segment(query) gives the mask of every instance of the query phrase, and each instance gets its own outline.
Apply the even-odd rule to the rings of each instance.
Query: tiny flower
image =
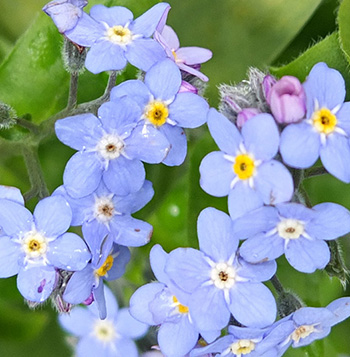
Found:
[[[75,234],[66,232],[70,225],[72,216],[70,207],[62,197],[49,197],[42,200],[37,204],[33,215],[24,207],[22,202],[18,202],[18,193],[11,194],[7,189],[7,197],[0,199],[0,224],[2,231],[0,242],[2,253],[0,257],[0,276],[4,278],[18,274],[17,285],[20,292],[27,300],[35,302],[42,302],[48,298],[56,285],[56,269],[62,269],[70,271],[78,271],[84,268],[91,257],[87,247],[83,240]]]
[[[90,16],[84,13],[76,26],[71,30],[66,32],[65,36],[77,44],[84,47],[90,47],[85,64],[87,69],[93,73],[98,73],[109,70],[120,70],[124,68],[128,62],[141,70],[146,71],[156,62],[166,57],[165,51],[154,39],[150,38],[153,34],[163,14],[170,6],[166,3],[158,3],[134,21],[132,12],[126,8],[121,6],[116,6],[109,8],[99,4],[92,7],[90,11]]]
[[[298,79],[292,76],[285,76],[273,84],[268,92],[267,101],[270,107],[272,113],[277,122],[283,124],[298,122],[304,117],[306,110],[306,101],[304,89]]]
[[[207,118],[208,104],[203,98],[191,92],[178,93],[182,82],[180,70],[177,67],[171,60],[167,59],[154,65],[146,74],[144,83],[138,80],[130,80],[123,83],[112,89],[111,96],[111,101],[119,100],[120,97],[126,96],[136,101],[140,108],[142,113],[139,118],[141,124],[145,133],[150,129],[158,131],[169,143],[171,148],[163,163],[170,166],[179,165],[183,163],[187,152],[187,140],[183,128],[195,128],[205,123]]]
[[[86,6],[88,2],[87,0],[54,0],[45,5],[42,10],[49,16],[50,16],[58,29],[60,33],[64,33],[68,31],[73,29],[77,24],[79,20],[83,15],[83,11],[82,8]]]
[[[350,133],[350,102],[344,102],[345,96],[345,83],[343,78],[339,72],[334,69],[329,68],[325,63],[318,63],[312,69],[303,86],[306,94],[306,119],[299,123],[288,125],[283,131],[281,135],[280,151],[283,159],[286,164],[292,167],[299,168],[306,168],[310,167],[320,158],[325,168],[330,174],[347,183],[350,183],[350,167],[349,163],[350,153],[349,137]]]
[[[104,103],[98,110],[98,118],[92,114],[83,114],[58,120],[55,126],[56,134],[63,143],[79,151],[68,161],[63,178],[65,188],[70,196],[77,198],[87,196],[95,191],[100,184],[101,179],[110,191],[121,196],[136,192],[143,186],[145,178],[144,166],[140,160],[150,163],[158,163],[162,161],[169,151],[169,145],[166,139],[155,129],[151,126],[145,133],[142,126],[136,126],[142,113],[136,103],[127,98],[121,98],[117,101]]]
[[[232,220],[228,215],[213,208],[206,208],[200,214],[198,220],[198,235],[200,251],[190,248],[178,248],[171,252],[166,263],[165,271],[173,282],[181,289],[190,294],[187,305],[194,323],[201,331],[221,329],[227,326],[231,313],[238,322],[249,327],[266,327],[274,322],[276,315],[276,304],[272,293],[261,282],[270,279],[276,271],[276,265],[273,261],[256,264],[250,264],[237,256],[238,238],[234,233]]]
[[[181,70],[197,77],[204,81],[208,81],[208,77],[203,74],[196,69],[195,66],[208,61],[212,56],[212,52],[208,49],[197,47],[184,47],[180,48],[179,40],[174,30],[169,26],[165,25],[162,30],[158,28],[155,34],[155,38],[162,46],[165,50],[169,58],[173,60]]]
[[[127,308],[118,309],[118,304],[110,289],[106,288],[105,294],[107,314],[106,319],[102,320],[99,317],[99,313],[95,302],[90,305],[86,308],[80,306],[73,308],[70,314],[63,314],[59,316],[59,321],[61,325],[66,331],[79,339],[76,348],[76,357],[83,357],[109,356],[120,357],[138,357],[138,353],[136,345],[133,340],[140,338],[147,332],[148,326],[134,319],[129,313]]]
[[[293,192],[293,180],[288,170],[279,162],[273,159],[277,152],[279,143],[279,134],[276,123],[270,114],[259,114],[248,120],[239,132],[235,125],[212,108],[209,112],[208,123],[209,130],[221,151],[209,153],[202,161],[200,167],[200,184],[203,190],[214,196],[221,197],[228,195],[228,206],[231,217],[234,219],[265,204],[275,204],[291,200]]]

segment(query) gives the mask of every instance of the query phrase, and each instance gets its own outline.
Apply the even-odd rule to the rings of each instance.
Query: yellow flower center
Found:
[[[117,336],[117,335],[113,322],[106,319],[107,320],[96,320],[93,330],[95,337],[99,340],[104,343],[107,343],[113,341]]]
[[[302,339],[307,337],[312,333],[315,331],[314,325],[303,325],[299,327],[292,333],[291,337],[294,341],[298,343],[300,339]]]
[[[313,124],[314,126],[320,133],[329,134],[333,132],[335,128],[337,123],[337,119],[336,117],[329,109],[325,108],[321,108],[320,110],[314,112],[312,118]]]
[[[47,240],[43,235],[35,231],[31,231],[25,236],[23,241],[22,244],[23,249],[27,257],[27,258],[32,259],[40,258],[46,254],[48,246],[47,241]]]
[[[110,269],[111,269],[113,265],[114,259],[110,254],[102,265],[101,267],[96,270],[95,269],[95,274],[99,276],[105,276]]]
[[[132,42],[132,34],[130,30],[126,27],[120,26],[122,25],[119,25],[108,28],[107,32],[107,36],[110,41],[116,44],[122,45],[126,45]]]
[[[146,107],[144,115],[153,125],[158,126],[162,126],[166,121],[168,117],[169,113],[167,106],[167,105],[160,101],[151,101]]]
[[[233,354],[238,355],[244,355],[249,353],[255,350],[255,343],[251,340],[246,339],[242,339],[234,343],[230,346],[230,348]]]
[[[173,296],[173,301],[176,306],[177,306],[179,313],[184,314],[189,312],[189,311],[188,307],[181,304],[175,296]]]
[[[238,155],[235,159],[235,162],[233,166],[233,169],[236,174],[239,178],[239,179],[244,180],[248,179],[253,176],[255,170],[255,166],[254,161],[249,155],[245,154],[240,154],[242,155]]]

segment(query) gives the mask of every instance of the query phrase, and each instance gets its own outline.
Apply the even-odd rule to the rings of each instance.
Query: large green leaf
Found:
[[[346,56],[348,61],[350,62],[350,1],[348,0],[343,0],[339,8],[338,16],[339,32],[339,38],[341,45],[341,47],[344,52]]]

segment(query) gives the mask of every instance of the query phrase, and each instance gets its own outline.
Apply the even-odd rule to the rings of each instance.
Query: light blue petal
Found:
[[[231,183],[235,177],[235,174],[233,170],[233,163],[225,158],[224,157],[224,153],[219,151],[215,151],[210,153],[204,157],[201,163],[199,168],[200,174],[200,185],[203,190],[212,196],[221,197],[228,195],[231,189],[230,188]]]
[[[141,38],[135,40],[129,45],[127,47],[125,54],[125,56],[130,63],[134,66],[144,71],[149,71],[152,66],[156,63],[166,58],[166,54],[164,50],[161,45],[152,39],[145,39]]]
[[[31,212],[25,208],[22,204],[15,202],[11,200],[4,199],[0,199],[0,219],[1,235],[15,236],[21,233],[31,231],[33,222],[33,218]]]
[[[335,300],[329,304],[326,308],[331,311],[334,315],[330,320],[329,322],[331,326],[332,326],[341,322],[346,319],[350,316],[350,297],[345,297]]]
[[[272,160],[262,164],[257,170],[257,174],[255,178],[255,182],[256,188],[265,204],[270,205],[274,205],[278,203],[285,202],[291,200],[294,192],[294,185],[292,176],[286,167],[278,161]]]
[[[58,139],[66,145],[71,147],[76,150],[84,150],[87,148],[93,148],[96,146],[98,138],[102,136],[101,123],[99,119],[92,114],[88,113],[69,117],[56,121],[55,126],[55,131]]]
[[[196,357],[211,356],[210,352],[211,353],[215,353],[216,352],[221,353],[225,350],[229,348],[232,343],[234,343],[235,339],[232,335],[227,335],[212,343],[204,347],[196,348],[192,350],[190,356],[192,357]]]
[[[206,62],[212,58],[212,53],[209,49],[193,46],[189,47],[183,47],[179,48],[176,52],[178,58],[182,59],[188,65],[193,65],[200,64]]]
[[[101,282],[98,287],[94,292],[95,299],[100,300],[97,302],[100,302],[102,296],[104,301],[107,314],[108,315],[106,315],[109,320],[115,320],[119,310],[118,303],[115,296],[109,287]],[[94,314],[98,318],[101,314],[100,308],[99,304],[93,303],[92,304],[88,306],[88,308],[92,314]],[[96,292],[100,296],[96,297]]]
[[[89,248],[92,255],[92,263],[95,267],[100,258],[101,246],[103,242],[109,231],[106,225],[97,221],[98,220],[94,220],[90,222],[84,222],[82,227],[82,231],[84,239]]]
[[[24,206],[24,199],[22,195],[20,190],[18,188],[9,186],[0,186],[0,199],[7,199],[15,202]]]
[[[181,127],[175,126],[166,123],[160,127],[160,131],[167,139],[170,144],[170,150],[167,155],[163,161],[163,164],[170,166],[176,166],[181,165],[184,161],[186,157],[187,151],[187,140],[185,131]]]
[[[136,34],[141,34],[145,37],[150,37],[154,32],[164,13],[169,11],[170,5],[166,3],[162,2],[155,5],[136,19],[130,27],[131,31]]]
[[[122,357],[118,354],[117,356],[114,351],[110,351],[112,345],[115,350],[115,343],[104,344],[90,331],[90,333],[82,337],[79,341],[76,347],[76,357],[97,357],[95,356],[111,357],[115,356]],[[93,325],[91,327],[93,330]]]
[[[350,147],[349,138],[345,136],[336,133],[328,136],[325,145],[320,147],[320,156],[322,163],[327,171],[334,176],[340,180],[346,183],[350,183]]]
[[[142,110],[146,106],[149,101],[150,93],[146,85],[142,81],[138,80],[130,80],[123,82],[117,86],[112,89],[110,96],[110,101],[116,101],[120,98],[124,96],[128,96],[137,103]]]
[[[72,212],[70,207],[66,200],[61,196],[52,196],[43,199],[39,201],[34,211],[33,215],[37,230],[47,237],[53,238],[58,236],[62,234],[67,231],[70,226],[72,218]]]
[[[90,264],[84,270],[75,272],[69,280],[64,291],[63,296],[64,301],[73,304],[78,304],[82,303],[89,298],[92,292],[95,283],[95,279],[94,272]]]
[[[293,267],[299,271],[306,273],[311,273],[318,269],[323,269],[328,263],[330,259],[330,252],[328,246],[325,241],[317,240],[311,241],[307,239],[303,238],[298,238],[300,239],[291,240],[288,244],[285,250],[285,255],[287,260]]]
[[[275,261],[267,261],[255,264],[248,263],[239,257],[236,271],[238,276],[248,281],[253,283],[258,282],[270,280],[275,273],[276,273],[277,265]]]
[[[168,255],[164,250],[159,244],[155,244],[152,248],[150,252],[150,264],[153,272],[157,280],[160,282],[167,284],[169,277],[165,273],[164,269],[165,269],[166,262]]]
[[[85,65],[88,70],[94,74],[100,73],[104,71],[117,70],[121,70],[126,66],[127,62],[124,51],[120,46],[109,41],[104,39],[99,42],[93,44],[86,56]]]
[[[22,255],[21,248],[20,244],[14,243],[10,238],[6,236],[2,236],[0,239],[0,278],[7,278],[17,274],[20,268],[19,263],[20,256]]]
[[[17,278],[17,285],[18,289],[23,297],[28,300],[34,302],[42,302],[46,300],[51,294],[56,285],[57,279],[56,272],[54,268],[49,266],[33,266],[29,264],[23,269],[20,269]]]
[[[309,124],[303,122],[298,124],[290,124],[282,131],[280,142],[280,151],[283,159],[286,164],[292,167],[299,168],[306,168],[310,167],[315,163],[319,156],[320,146],[320,134]]]
[[[312,221],[307,225],[306,229],[308,234],[314,238],[328,240],[335,239],[344,235],[350,232],[350,214],[349,210],[342,206],[334,203],[320,203],[312,208],[317,213]]]
[[[93,321],[92,316],[89,311],[85,308],[81,307],[74,307],[69,314],[60,314],[58,318],[60,325],[69,333],[76,336],[82,337],[88,335],[92,331],[92,327]]]
[[[66,233],[61,236],[55,240],[49,243],[49,248],[47,253],[47,257],[50,263],[57,268],[64,269],[70,271],[78,271],[84,269],[87,263],[91,259],[91,255],[83,239],[77,235],[73,233]]]
[[[114,193],[118,195],[124,196],[139,191],[143,185],[145,178],[145,170],[143,165],[141,161],[137,160],[129,160],[121,156],[118,158],[110,161],[108,169],[104,172],[103,176],[103,180],[108,189]]]
[[[337,122],[337,126],[338,126],[344,130],[348,134],[346,135],[350,136],[350,102],[345,102],[336,114]]]
[[[119,334],[124,337],[128,337],[134,339],[138,339],[145,335],[148,329],[148,325],[137,320],[129,314],[129,308],[124,308],[119,310],[116,320],[116,328]]]
[[[107,315],[107,309],[105,296],[104,291],[105,284],[104,286],[103,280],[102,282],[101,279],[99,285],[95,287],[93,291],[93,295],[95,303],[93,306],[98,309],[98,314],[100,319],[102,320],[106,319]]]
[[[156,100],[168,100],[173,99],[178,92],[180,88],[181,84],[181,75],[180,71],[174,62],[169,59],[165,59],[152,67],[147,73],[145,77],[145,83]]]
[[[247,213],[263,206],[263,201],[260,195],[245,182],[239,181],[230,192],[228,198],[228,208],[231,218],[234,220],[242,216]]]
[[[132,159],[138,159],[148,163],[154,164],[162,162],[167,155],[170,149],[170,145],[166,137],[157,129],[151,125],[144,125],[140,124],[133,131],[131,135],[128,139],[127,144],[125,148],[125,155]]]
[[[129,22],[133,20],[133,14],[130,10],[125,7],[119,6],[107,7],[103,5],[99,4],[92,7],[90,11],[90,16],[95,20],[99,22],[106,23],[110,27],[118,25],[125,26]]]
[[[90,153],[78,152],[70,158],[67,164],[64,172],[63,179],[64,185],[66,190],[69,195],[75,198],[79,198],[90,194],[96,190],[101,181],[102,172],[103,168],[101,163],[95,153]]]
[[[258,283],[243,283],[237,282],[230,291],[230,303],[229,308],[235,319],[242,324],[249,327],[265,327],[270,325],[275,321],[277,309],[275,300],[272,294],[268,288],[262,284]]]
[[[216,262],[223,261],[228,261],[231,256],[237,251],[239,240],[237,236],[233,234],[233,223],[230,217],[225,213],[214,208],[210,207],[203,210],[199,215],[197,223],[198,238],[200,250]]]
[[[279,133],[276,122],[270,114],[267,114],[259,114],[255,116],[246,122],[242,129],[242,135],[244,139],[244,144],[246,149],[248,153],[254,154],[255,159],[264,160],[269,160],[273,158],[277,153],[279,144]]]
[[[169,118],[177,123],[180,127],[189,128],[196,128],[202,125],[207,121],[207,117],[209,106],[205,99],[193,93],[188,92],[184,92],[177,95],[173,103],[170,104],[169,109]]]
[[[108,281],[115,280],[119,278],[125,273],[126,267],[130,260],[131,256],[131,254],[128,248],[123,246],[118,246],[118,245],[114,243],[114,247],[112,253],[114,257],[113,265],[112,266],[104,278]]]
[[[208,113],[208,125],[210,133],[213,138],[220,149],[222,151],[233,156],[236,156],[240,144],[244,141],[240,133],[234,124],[232,123],[224,116],[215,109],[211,108]]]
[[[317,212],[301,204],[293,202],[288,202],[290,203],[285,203],[277,204],[276,206],[278,213],[281,218],[290,218],[299,220],[304,222],[307,223],[316,218],[317,216]]]
[[[158,332],[158,343],[162,353],[168,356],[176,357],[180,357],[184,356],[191,351],[194,346],[196,345],[199,335],[197,330],[189,321],[187,314],[182,314],[181,318],[175,323],[167,322],[163,323],[160,328]]]

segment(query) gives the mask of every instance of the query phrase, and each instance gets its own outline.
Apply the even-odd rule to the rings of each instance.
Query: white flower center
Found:
[[[109,27],[107,30],[107,36],[108,40],[115,44],[122,46],[125,46],[131,43],[133,39],[133,35],[131,31],[127,28],[127,26],[124,27],[120,25],[115,25],[117,26]]]
[[[212,268],[211,273],[211,279],[215,286],[220,289],[230,289],[234,284],[236,280],[236,272],[232,265],[225,263],[218,263]]]
[[[278,223],[277,228],[277,229],[279,236],[283,238],[288,240],[291,239],[297,239],[302,235],[304,234],[304,223],[295,219],[283,219],[282,221]]]
[[[112,321],[106,319],[104,320],[96,320],[96,321],[93,328],[93,333],[97,338],[99,340],[104,343],[112,342],[117,336],[118,336],[114,325]]]
[[[242,339],[238,341],[232,344],[231,343],[230,349],[233,354],[240,357],[242,355],[248,354],[253,351],[255,350],[255,343],[251,340],[246,339]]]
[[[94,210],[94,217],[100,222],[104,223],[109,221],[116,213],[112,199],[112,197],[108,197],[107,196],[103,197],[96,197],[95,201]]]
[[[292,340],[298,343],[300,339],[302,339],[307,337],[316,330],[315,327],[315,325],[303,325],[299,327],[291,334],[291,336]]]
[[[123,151],[125,144],[123,140],[117,135],[113,134],[107,134],[101,138],[96,147],[97,152],[105,159],[108,160],[112,160],[119,157],[123,152]]]
[[[22,240],[22,247],[26,255],[26,260],[38,260],[42,258],[44,258],[48,248],[48,241],[46,237],[34,230],[25,234],[24,238]]]

